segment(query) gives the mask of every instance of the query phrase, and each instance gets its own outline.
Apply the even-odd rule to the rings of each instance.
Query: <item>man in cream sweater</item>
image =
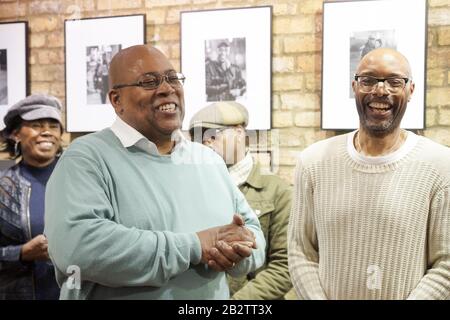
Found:
[[[450,295],[450,149],[400,128],[400,123],[414,90],[410,67],[406,58],[395,50],[384,48],[371,51],[360,62],[352,85],[360,121],[359,130],[318,142],[304,150],[299,157],[296,169],[294,198],[288,233],[289,268],[293,284],[299,297],[305,299],[448,299]]]

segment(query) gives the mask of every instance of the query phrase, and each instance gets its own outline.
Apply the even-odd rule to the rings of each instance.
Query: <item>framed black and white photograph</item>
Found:
[[[65,20],[66,68],[66,124],[68,132],[90,132],[97,131],[110,126],[116,118],[114,111],[108,100],[109,82],[108,75],[109,65],[114,55],[121,50],[134,45],[145,44],[145,15],[132,15],[127,16]]]
[[[0,23],[0,119],[2,119],[11,105],[26,97],[27,93],[27,22],[16,22],[12,23]],[[0,130],[4,128],[3,120],[0,120]]]
[[[246,98],[246,63],[245,59],[246,55],[245,48],[246,38],[233,38],[231,39],[211,39],[205,40],[205,91],[207,102],[226,101],[234,101]]]
[[[108,74],[110,61],[117,52],[121,50],[121,44],[114,44],[110,45],[102,45],[88,46],[86,49],[86,83],[87,89],[86,93],[87,97],[87,104],[105,104],[108,100],[107,94],[109,89],[108,82],[109,78]]]
[[[186,109],[183,129],[187,129],[191,117],[200,109],[211,103],[218,101],[237,101],[246,107],[249,112],[248,130],[263,130],[271,128],[271,25],[272,7],[268,6],[256,7],[181,12],[181,72],[187,77],[184,85]]]
[[[323,2],[323,53],[322,76],[322,114],[321,125],[322,129],[339,130],[351,130],[359,127],[359,120],[356,108],[353,91],[351,85],[355,75],[357,66],[363,56],[375,48],[385,47],[397,50],[406,56],[411,66],[415,90],[400,127],[411,129],[425,129],[425,107],[426,29],[426,0],[367,0],[365,1],[353,1]]]
[[[357,66],[360,60],[369,52],[374,49],[382,47],[386,47],[394,49],[397,49],[397,41],[395,35],[395,29],[388,30],[369,30],[352,32],[350,35],[350,55],[349,86],[349,97],[354,99],[354,95],[351,84],[355,74]]]

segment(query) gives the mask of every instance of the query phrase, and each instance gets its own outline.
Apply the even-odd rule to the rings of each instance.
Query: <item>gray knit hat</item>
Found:
[[[61,103],[56,97],[43,94],[33,94],[21,100],[9,108],[3,120],[7,131],[12,130],[11,126],[15,123],[14,119],[18,117],[24,120],[34,120],[47,118],[56,119],[62,126],[61,113],[62,108]]]

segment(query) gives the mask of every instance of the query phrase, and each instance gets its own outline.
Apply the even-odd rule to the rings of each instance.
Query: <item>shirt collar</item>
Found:
[[[117,136],[124,148],[135,146],[143,151],[153,155],[161,156],[156,146],[153,142],[149,140],[138,131],[134,128],[128,124],[119,117],[117,117],[115,121],[110,128],[113,133]],[[180,146],[185,144],[187,140],[182,133],[181,130],[177,129],[172,134],[172,140],[175,141],[175,145],[174,149]]]
[[[353,160],[360,164],[365,165],[386,165],[398,161],[407,155],[416,145],[418,141],[419,137],[412,132],[407,130],[407,137],[403,144],[395,151],[389,154],[381,156],[366,156],[362,154],[357,151],[354,145],[354,139],[356,134],[358,130],[349,133],[347,137],[347,151]]]
[[[260,189],[264,187],[263,181],[261,176],[265,174],[261,172],[262,170],[261,165],[260,167],[259,163],[256,163],[253,167],[246,181],[246,183],[256,189]]]

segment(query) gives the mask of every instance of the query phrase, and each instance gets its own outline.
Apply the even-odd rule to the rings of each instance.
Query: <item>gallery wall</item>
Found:
[[[240,1],[230,0],[70,0],[61,1],[45,0],[39,1],[27,0],[0,0],[0,22],[29,21],[29,87],[31,93],[43,92],[55,95],[65,102],[65,81],[64,20],[69,19],[136,14],[146,13],[146,27],[147,43],[154,45],[167,54],[176,69],[180,68],[180,11],[268,5],[273,5],[272,66],[272,124],[279,138],[279,163],[278,174],[291,181],[297,153],[314,142],[342,132],[320,130],[321,69],[322,51],[322,0],[300,0],[296,1],[282,0],[273,1],[255,0]],[[426,129],[423,134],[437,142],[450,146],[450,0],[428,0],[428,46],[427,50]],[[81,134],[64,134],[64,141],[66,145]],[[6,158],[6,154],[0,154],[1,158]]]

